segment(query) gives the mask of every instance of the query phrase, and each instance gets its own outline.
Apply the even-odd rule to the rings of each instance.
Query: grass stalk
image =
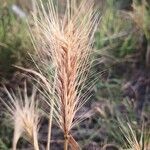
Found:
[[[52,100],[52,106],[50,112],[49,119],[48,130],[48,134],[47,145],[46,150],[50,150],[50,145],[51,135],[52,125],[53,115],[54,107],[54,103]]]
[[[15,138],[15,130],[14,132],[13,141],[12,145],[13,143],[12,147],[14,148],[11,149],[16,150],[17,146],[17,140]]]
[[[68,136],[65,136],[64,139],[64,150],[68,150]]]
[[[35,131],[33,134],[33,142],[34,150],[39,150],[38,137]]]
[[[52,118],[53,111],[53,107],[50,112],[49,119],[48,129],[48,133],[47,146],[46,150],[50,150],[50,146],[51,134],[52,122],[53,116]]]
[[[47,146],[47,150],[50,150],[50,146],[51,134],[52,124],[54,109],[54,98],[52,97],[54,97],[56,82],[56,78],[57,74],[55,69],[54,73],[55,71],[54,82],[53,84],[52,95],[51,108],[49,116],[49,122],[48,129],[48,133]]]

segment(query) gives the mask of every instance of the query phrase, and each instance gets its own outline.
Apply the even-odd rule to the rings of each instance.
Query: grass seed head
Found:
[[[18,93],[16,94],[13,92],[9,92],[5,87],[5,90],[7,94],[9,99],[6,101],[2,100],[7,109],[7,113],[6,114],[8,115],[9,119],[13,125],[14,127],[14,132],[13,147],[15,148],[18,141],[20,137],[23,137],[27,139],[30,143],[34,144],[35,140],[37,140],[39,120],[39,114],[38,105],[36,101],[35,100],[36,91],[34,88],[30,97],[27,94],[27,90],[25,85],[25,87],[22,95],[21,90],[22,89],[18,88]]]

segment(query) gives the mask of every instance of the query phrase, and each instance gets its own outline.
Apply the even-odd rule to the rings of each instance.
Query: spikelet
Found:
[[[9,118],[9,119],[14,127],[13,148],[13,150],[16,150],[17,144],[18,141],[20,137],[23,137],[29,142],[33,145],[35,150],[39,150],[38,141],[38,134],[39,114],[37,102],[35,102],[36,89],[33,89],[31,97],[28,97],[27,94],[27,90],[25,85],[23,96],[21,93],[21,89],[19,87],[18,89],[18,93],[16,94],[13,92],[9,92],[5,87],[5,90],[9,98],[6,102],[2,99],[1,99],[4,104],[6,107],[7,108],[6,113]]]

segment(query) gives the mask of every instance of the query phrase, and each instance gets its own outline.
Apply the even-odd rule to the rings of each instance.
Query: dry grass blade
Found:
[[[6,101],[2,99],[1,99],[7,109],[7,113],[6,114],[8,115],[9,119],[13,125],[14,127],[13,149],[14,150],[16,150],[17,144],[20,137],[23,137],[29,142],[33,145],[35,150],[39,150],[38,141],[38,135],[39,115],[38,106],[37,102],[35,102],[36,89],[33,89],[32,94],[29,98],[27,94],[26,84],[23,93],[23,95],[20,88],[18,88],[18,93],[16,94],[13,92],[9,92],[5,87],[5,90],[7,94],[9,99]]]

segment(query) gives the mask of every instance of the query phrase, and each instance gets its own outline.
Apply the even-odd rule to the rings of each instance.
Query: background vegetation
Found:
[[[100,149],[100,147],[110,147],[115,148],[119,147],[126,148],[130,148],[134,149],[133,144],[128,142],[126,135],[132,139],[130,140],[136,143],[133,139],[132,130],[137,137],[137,143],[140,143],[140,137],[145,137],[143,139],[150,148],[150,130],[149,132],[150,118],[150,68],[150,5],[148,0],[103,0],[97,0],[96,5],[102,13],[99,29],[95,35],[95,59],[96,57],[95,65],[92,71],[94,71],[98,79],[92,91],[93,95],[90,101],[83,109],[86,109],[92,116],[75,128],[74,136],[79,142],[83,149],[88,150]],[[15,13],[12,7],[14,4],[20,8],[25,14],[25,15],[30,17],[31,6],[27,0],[26,2],[19,0],[10,0],[6,1],[2,0],[0,3],[0,82],[11,88],[16,88],[18,82],[20,86],[27,77],[11,65],[27,66],[34,67],[34,66],[27,52],[34,53],[33,47],[29,35],[25,17],[21,17]],[[0,104],[0,149],[7,150],[11,148],[12,131],[9,127],[8,123],[4,119],[4,115],[1,110],[3,110]],[[61,142],[59,144],[62,135],[54,125],[53,136],[53,149],[58,149]],[[29,146],[29,144],[22,141],[20,141],[20,148]],[[1,95],[6,96],[3,92],[3,88],[1,85]],[[122,124],[122,120],[126,120],[129,124]],[[47,121],[43,120],[43,126],[47,124]],[[44,134],[44,129],[40,129],[43,136]],[[42,145],[45,142],[43,138]],[[118,130],[120,126],[122,130]],[[60,139],[56,138],[57,135]],[[119,121],[121,117],[123,119]],[[145,148],[144,150],[149,150]]]

